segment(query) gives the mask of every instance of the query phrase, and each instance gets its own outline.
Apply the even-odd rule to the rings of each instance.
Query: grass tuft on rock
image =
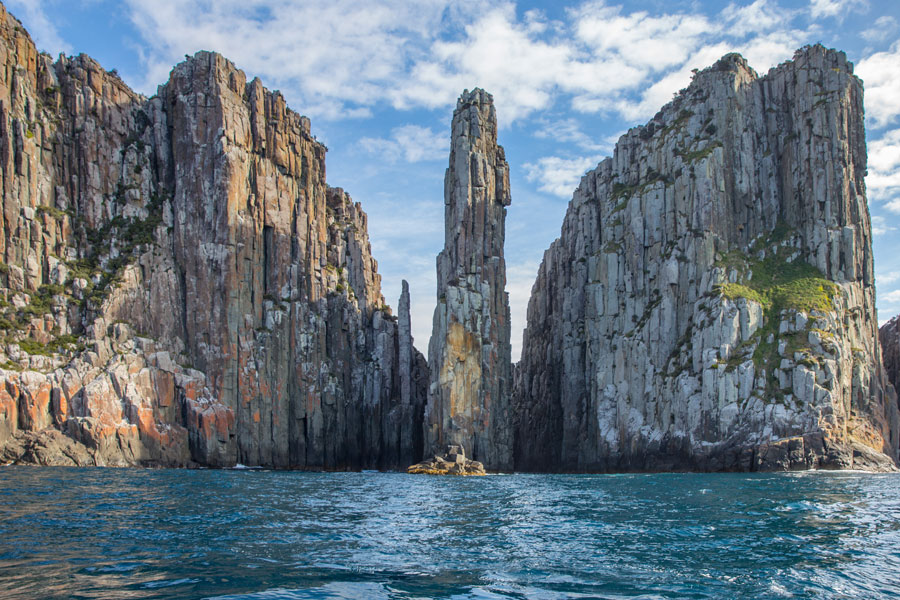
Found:
[[[760,261],[731,252],[721,264],[727,268],[735,268],[744,273],[743,283],[728,283],[718,286],[719,293],[730,299],[745,298],[760,303],[767,312],[789,309],[807,312],[826,312],[833,309],[834,299],[838,292],[838,286],[829,280],[815,267],[799,260],[789,262],[782,252]]]

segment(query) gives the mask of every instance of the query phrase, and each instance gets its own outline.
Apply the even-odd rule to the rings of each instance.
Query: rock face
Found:
[[[896,391],[900,389],[900,316],[896,316],[879,329],[879,334],[883,355],[883,362],[887,376]]]
[[[427,382],[423,357],[412,347],[406,289],[400,323],[386,307],[368,240],[366,214],[343,190],[325,185],[325,147],[310,134],[310,122],[289,109],[281,95],[269,92],[218,54],[200,52],[174,68],[169,81],[151,99],[140,96],[85,55],[55,61],[38,51],[17,20],[0,5],[0,183],[4,200],[0,229],[0,291],[3,335],[0,354],[0,444],[24,432],[57,429],[83,445],[95,464],[246,465],[329,469],[403,467],[423,455],[422,424]]]
[[[863,90],[844,54],[814,45],[760,78],[738,55],[729,55],[702,72],[645,126],[632,129],[619,140],[613,155],[584,177],[572,198],[559,238],[545,254],[529,304],[522,359],[516,370],[516,469],[554,471],[671,470],[763,470],[807,468],[894,469],[898,446],[897,402],[882,370],[875,314],[870,220],[865,195],[866,150],[863,123]]]
[[[451,444],[470,449],[474,458],[484,463],[488,469],[500,470],[512,468],[512,423],[509,406],[512,384],[508,295],[505,291],[506,277],[503,249],[506,206],[510,205],[509,172],[503,148],[497,144],[497,120],[491,95],[478,89],[462,93],[453,116],[450,162],[445,177],[445,245],[437,260],[438,301],[429,348],[430,383],[425,418],[425,448],[432,453]]]

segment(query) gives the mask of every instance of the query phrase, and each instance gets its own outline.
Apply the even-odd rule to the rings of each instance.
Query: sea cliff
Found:
[[[200,52],[177,65],[153,98],[142,97],[86,55],[54,60],[38,51],[19,22],[0,5],[0,184],[4,200],[0,234],[3,344],[0,348],[0,439],[9,440],[5,460],[19,460],[25,453],[37,462],[121,465],[260,465],[289,468],[404,468],[422,456],[422,418],[427,380],[423,358],[411,345],[407,291],[398,320],[386,305],[368,239],[366,214],[344,191],[325,183],[325,147],[313,137],[309,120],[288,109],[281,94],[270,92],[217,53]],[[79,450],[61,451],[57,432],[67,435]]]
[[[570,203],[559,237],[545,254],[532,294],[515,391],[516,468],[531,470],[600,471],[637,470],[771,470],[817,468],[895,469],[898,444],[897,399],[885,376],[878,342],[870,222],[865,193],[866,152],[863,122],[863,87],[843,53],[817,46],[802,48],[791,60],[759,77],[740,55],[729,55],[703,71],[646,125],[632,129],[618,141],[613,155],[584,176]]]
[[[812,45],[761,77],[739,55],[729,54],[702,72],[649,122],[622,135],[613,154],[585,175],[572,197],[558,238],[546,252],[530,297],[521,361],[513,365],[504,248],[507,207],[511,206],[510,168],[499,140],[493,96],[480,89],[462,92],[454,112],[444,195],[445,243],[437,259],[437,297],[428,362],[412,343],[409,286],[403,283],[396,316],[385,302],[362,207],[326,180],[325,147],[314,138],[311,122],[219,54],[201,51],[177,65],[152,97],[144,97],[86,55],[54,59],[38,50],[20,23],[0,5],[0,463],[133,466],[255,466],[308,469],[402,469],[436,454],[419,472],[501,470],[559,472],[834,469],[896,470],[900,438],[897,320],[877,331],[871,230],[865,187],[866,157],[862,85],[843,53]]]

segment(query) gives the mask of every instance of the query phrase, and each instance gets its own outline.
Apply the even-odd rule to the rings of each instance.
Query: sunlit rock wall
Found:
[[[290,110],[279,93],[271,93],[218,54],[201,52],[175,67],[168,82],[151,98],[141,97],[87,56],[53,59],[39,52],[17,20],[0,7],[0,186],[4,197],[0,236],[3,343],[0,347],[0,439],[18,448],[46,428],[61,431],[87,449],[76,459],[57,452],[59,461],[105,464],[224,465],[236,464],[310,468],[404,467],[421,457],[426,378],[422,374],[424,360],[385,303],[368,240],[366,214],[344,191],[325,185],[325,147],[311,135],[309,121]]]
[[[875,314],[870,220],[865,195],[866,150],[863,122],[863,89],[844,54],[814,45],[760,78],[739,55],[729,55],[702,72],[645,126],[632,129],[619,140],[613,155],[583,178],[570,203],[558,240],[546,251],[529,303],[522,359],[517,368],[515,465],[522,470],[757,470],[817,468],[893,469],[898,449],[897,405],[882,369]]]

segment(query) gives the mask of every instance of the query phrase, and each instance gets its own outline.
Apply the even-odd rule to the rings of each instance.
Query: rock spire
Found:
[[[425,419],[426,453],[439,453],[449,445],[460,445],[467,454],[490,469],[511,469],[511,418],[509,407],[512,380],[511,373],[509,309],[503,246],[506,208],[510,203],[509,170],[503,148],[497,144],[497,121],[492,96],[480,89],[462,93],[453,116],[450,162],[445,175],[445,245],[437,260],[438,299],[429,349],[430,384]]]

